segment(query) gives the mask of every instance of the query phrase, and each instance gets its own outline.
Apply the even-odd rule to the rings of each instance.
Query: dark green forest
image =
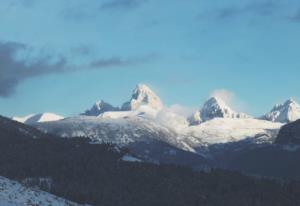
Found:
[[[32,186],[39,186],[56,195],[61,196],[76,202],[102,206],[186,206],[232,206],[236,205],[251,206],[265,206],[300,205],[300,182],[287,182],[248,177],[235,172],[219,170],[212,170],[208,172],[197,172],[187,168],[169,165],[157,165],[145,163],[139,163],[125,162],[120,160],[123,155],[128,152],[124,149],[118,150],[114,145],[106,144],[90,144],[88,139],[77,138],[67,139],[52,137],[36,138],[21,137],[14,135],[1,135],[0,140],[0,175],[23,182],[30,177]],[[45,188],[34,179],[47,178],[51,180],[51,187]]]

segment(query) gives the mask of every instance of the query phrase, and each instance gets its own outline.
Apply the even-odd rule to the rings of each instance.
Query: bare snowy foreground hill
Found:
[[[0,205],[3,206],[20,206],[29,205],[42,206],[46,205],[59,206],[80,206],[79,204],[73,203],[62,198],[57,197],[48,193],[37,189],[33,189],[25,186],[15,181],[13,181],[3,177],[0,177]]]

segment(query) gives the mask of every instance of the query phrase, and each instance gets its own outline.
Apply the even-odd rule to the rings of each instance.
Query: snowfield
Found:
[[[109,118],[91,117],[83,116],[68,118],[60,121],[41,123],[34,125],[39,129],[47,133],[52,133],[64,137],[89,137],[95,142],[109,142],[124,146],[136,142],[147,142],[152,139],[162,141],[185,151],[195,152],[196,148],[208,146],[214,144],[235,142],[250,138],[254,139],[258,136],[265,136],[264,142],[271,142],[275,137],[280,128],[283,124],[263,120],[253,119],[242,119],[216,118],[195,126],[189,126],[181,119],[177,120],[171,115],[164,115],[173,117],[167,122],[164,118],[164,123],[161,123],[160,114],[157,119],[152,119],[141,116],[137,116],[129,115],[129,116],[117,118]]]
[[[157,123],[157,122],[142,116],[130,116],[123,118],[103,118],[97,117],[79,116],[77,117],[67,118],[63,120],[59,121],[43,123],[40,123],[33,125],[37,128],[47,133],[52,133],[58,135],[62,137],[87,137],[91,138],[95,142],[108,142],[117,144],[122,146],[127,145],[134,142],[145,141],[143,142],[151,141],[151,139],[162,141],[178,147],[183,147],[182,143],[178,140],[177,135],[175,132]]]
[[[283,124],[279,123],[275,123],[268,121],[261,120],[255,119],[239,119],[219,118],[215,118],[215,119],[208,121],[196,126],[192,126],[186,129],[184,132],[187,136],[190,136],[199,140],[203,143],[208,144],[213,144],[233,142],[239,141],[249,137],[254,137],[258,135],[265,135],[271,137],[275,135],[276,137],[276,131],[278,131]]]

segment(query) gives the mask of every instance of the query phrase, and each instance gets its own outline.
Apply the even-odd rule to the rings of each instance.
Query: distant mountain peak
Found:
[[[205,102],[204,107],[218,106],[218,107],[222,108],[226,108],[230,109],[230,108],[221,98],[213,96],[214,97],[211,97]]]
[[[284,104],[286,106],[295,107],[299,107],[300,109],[300,106],[297,101],[291,98],[287,100]]]
[[[99,101],[96,101],[94,105],[89,109],[85,111],[82,115],[91,116],[97,116],[103,113],[111,111],[117,111],[120,109],[116,107],[115,107],[110,104],[105,102],[106,101],[101,100],[97,100]]]
[[[271,111],[263,116],[262,119],[269,120],[269,121],[286,123],[295,121],[299,119],[300,119],[300,106],[294,99],[290,98],[283,103],[281,104],[276,104]]]
[[[216,118],[248,118],[251,117],[243,113],[239,113],[235,111],[228,106],[225,101],[224,102],[221,98],[215,97],[211,97],[205,102],[201,110],[200,109],[201,118],[203,121],[207,121]]]
[[[134,90],[130,101],[123,104],[122,109],[123,110],[127,111],[130,110],[135,110],[139,108],[140,106],[145,105],[150,107],[153,109],[159,110],[163,108],[163,104],[159,97],[146,85],[144,84],[138,84]]]
[[[33,124],[42,122],[57,121],[65,118],[61,116],[53,113],[41,113],[39,114],[34,114],[28,115],[24,117],[13,117],[12,119],[19,122],[26,124]]]

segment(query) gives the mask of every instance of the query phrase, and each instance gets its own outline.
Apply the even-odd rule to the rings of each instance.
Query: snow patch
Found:
[[[3,206],[21,206],[28,205],[43,206],[47,205],[60,206],[79,206],[79,204],[73,203],[64,199],[39,190],[34,190],[26,187],[15,181],[13,181],[3,177],[0,177],[0,205]]]
[[[128,155],[124,155],[122,158],[122,161],[131,162],[141,162],[141,160],[132,156]]]
[[[65,118],[61,116],[53,113],[42,113],[40,114],[33,115],[33,114],[23,117],[13,117],[12,119],[19,122],[26,124],[33,124],[43,122],[57,121]]]

